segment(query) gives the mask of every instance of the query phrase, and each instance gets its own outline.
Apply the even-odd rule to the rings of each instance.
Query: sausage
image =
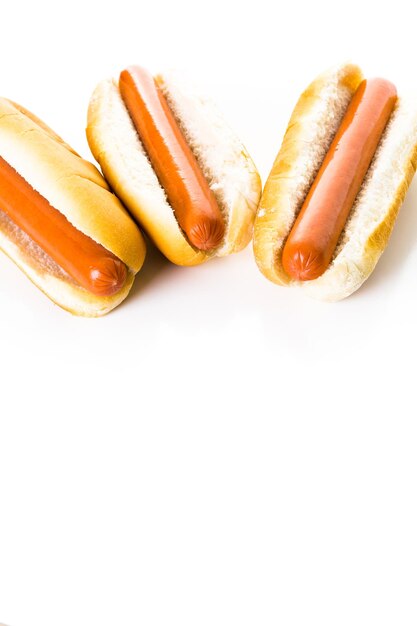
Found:
[[[376,78],[362,81],[354,95],[338,130],[288,237],[282,253],[282,262],[284,269],[289,276],[300,281],[312,280],[324,273],[330,263],[339,238],[376,150],[378,144],[395,105],[397,97],[396,87],[387,80]]]
[[[200,250],[208,251],[219,246],[225,234],[225,227],[223,218],[214,196],[160,89],[151,75],[141,67],[133,66],[121,72],[119,82],[120,93],[141,140],[160,183],[165,190],[169,202],[174,211],[177,221],[191,243]]]
[[[78,230],[40,194],[12,167],[0,156],[0,210],[7,214],[13,222],[27,234],[64,270],[80,285],[95,295],[102,296],[109,296],[118,292],[124,284],[127,273],[126,265],[108,250]]]

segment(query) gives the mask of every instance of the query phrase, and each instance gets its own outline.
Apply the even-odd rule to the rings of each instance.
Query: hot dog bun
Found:
[[[75,314],[89,316],[103,315],[119,304],[127,295],[133,283],[134,277],[141,267],[145,256],[145,245],[142,235],[118,199],[110,191],[105,181],[94,165],[84,160],[57,135],[35,116],[9,100],[0,97],[0,155],[12,167],[77,229],[104,247],[126,264],[128,272],[122,289],[112,296],[98,297],[82,288],[71,278],[24,232],[4,213],[0,210],[0,247],[50,299],[63,308]]]
[[[342,233],[329,267],[319,278],[303,282],[292,280],[282,268],[282,250],[291,229],[343,117],[349,103],[363,78],[361,70],[356,65],[344,64],[326,72],[313,81],[301,96],[293,112],[281,146],[264,189],[255,222],[254,237],[254,250],[256,261],[262,273],[272,281],[280,285],[301,287],[310,296],[327,301],[335,301],[345,298],[358,289],[371,273],[386,246],[398,212],[415,171],[417,163],[417,103],[399,98],[383,135]]]
[[[254,219],[261,192],[261,182],[254,163],[238,139],[225,123],[211,102],[201,96],[174,73],[158,75],[157,81],[217,200],[226,224],[226,232],[222,244],[213,251],[204,252],[192,246],[179,226],[171,207],[144,150],[121,96],[116,79],[104,80],[98,84],[91,99],[88,112],[87,137],[92,152],[112,188],[135,218],[166,257],[177,265],[195,265],[203,262],[214,256],[224,256],[242,249],[248,244],[252,236]]]

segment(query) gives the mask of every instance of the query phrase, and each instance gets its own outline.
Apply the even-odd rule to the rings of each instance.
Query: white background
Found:
[[[417,184],[412,185],[387,250],[365,287],[344,302],[328,306],[268,282],[257,270],[251,250],[196,268],[174,268],[152,249],[127,301],[107,317],[97,320],[74,318],[49,302],[4,255],[0,255],[0,414],[0,620],[9,626],[267,626],[414,625],[417,619],[416,386],[415,368],[417,303]],[[245,143],[265,181],[298,93],[320,72],[338,61],[353,60],[361,64],[367,75],[382,75],[396,82],[400,91],[417,89],[415,65],[415,24],[409,13],[412,3],[354,2],[225,2],[104,2],[64,3],[39,1],[3,4],[2,11],[0,92],[34,111],[86,156],[90,156],[84,135],[87,101],[96,82],[135,62],[157,71],[166,67],[183,68],[211,94]]]

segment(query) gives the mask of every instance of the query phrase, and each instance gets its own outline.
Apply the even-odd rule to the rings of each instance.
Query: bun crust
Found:
[[[157,80],[183,132],[199,163],[219,204],[226,224],[225,242],[215,251],[207,253],[198,250],[190,244],[181,229],[153,170],[119,92],[117,81],[111,79],[100,82],[92,95],[88,111],[87,137],[91,150],[109,183],[131,213],[166,257],[177,265],[197,265],[214,256],[221,256],[241,250],[248,244],[252,236],[254,219],[261,192],[261,184],[258,172],[245,149],[220,116],[210,101],[199,96],[193,88],[178,79],[174,74],[158,75]]]
[[[417,107],[399,99],[352,209],[329,268],[318,279],[302,282],[294,281],[284,272],[281,261],[283,246],[350,101],[363,77],[360,68],[347,64],[335,68],[319,76],[301,96],[293,112],[280,149],[266,184],[255,222],[254,239],[254,253],[259,268],[266,277],[280,285],[301,287],[310,296],[327,301],[337,301],[350,295],[368,278],[386,246],[398,212],[416,168],[417,150]]]
[[[35,116],[22,107],[4,98],[0,98],[0,150],[3,158],[79,230],[105,247],[123,261],[128,266],[128,277],[121,291],[110,297],[97,297],[80,287],[60,268],[24,233],[13,224],[4,213],[0,212],[0,247],[48,297],[63,308],[75,314],[90,316],[103,315],[119,304],[127,295],[134,280],[134,276],[141,267],[145,256],[145,244],[141,234],[116,196],[112,194],[103,178],[93,164],[84,160],[57,135]]]

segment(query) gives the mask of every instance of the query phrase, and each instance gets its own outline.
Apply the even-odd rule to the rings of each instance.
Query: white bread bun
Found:
[[[80,286],[41,249],[30,237],[14,224],[6,214],[0,211],[0,247],[50,299],[63,308],[75,314],[89,316],[103,315],[115,307],[127,296],[136,274],[142,266],[145,255],[145,245],[142,235],[120,202],[110,190],[95,166],[83,159],[41,121],[22,107],[4,98],[0,98],[0,155],[10,165],[55,208],[61,212],[74,227],[110,251],[125,263],[128,269],[126,282],[119,292],[109,297],[95,296]]]
[[[399,210],[416,168],[417,160],[417,103],[399,98],[340,238],[330,266],[318,279],[302,282],[294,281],[284,271],[281,260],[284,244],[353,95],[363,78],[361,70],[356,65],[344,64],[321,75],[303,92],[292,114],[281,146],[264,189],[255,222],[254,237],[254,251],[257,264],[264,275],[279,285],[302,287],[309,296],[326,301],[335,301],[345,298],[358,289],[371,273],[386,246]]]
[[[195,265],[203,262],[214,256],[223,256],[243,249],[251,240],[255,215],[261,192],[261,183],[256,167],[242,144],[226,124],[210,100],[199,95],[195,89],[182,80],[174,72],[158,75],[157,81],[216,198],[225,221],[226,229],[224,240],[220,247],[209,253],[200,251],[191,245],[179,226],[171,207],[144,150],[132,121],[121,97],[116,79],[105,80],[99,83],[92,96],[88,110],[87,137],[92,152],[110,185],[137,221],[167,258],[178,265]]]

